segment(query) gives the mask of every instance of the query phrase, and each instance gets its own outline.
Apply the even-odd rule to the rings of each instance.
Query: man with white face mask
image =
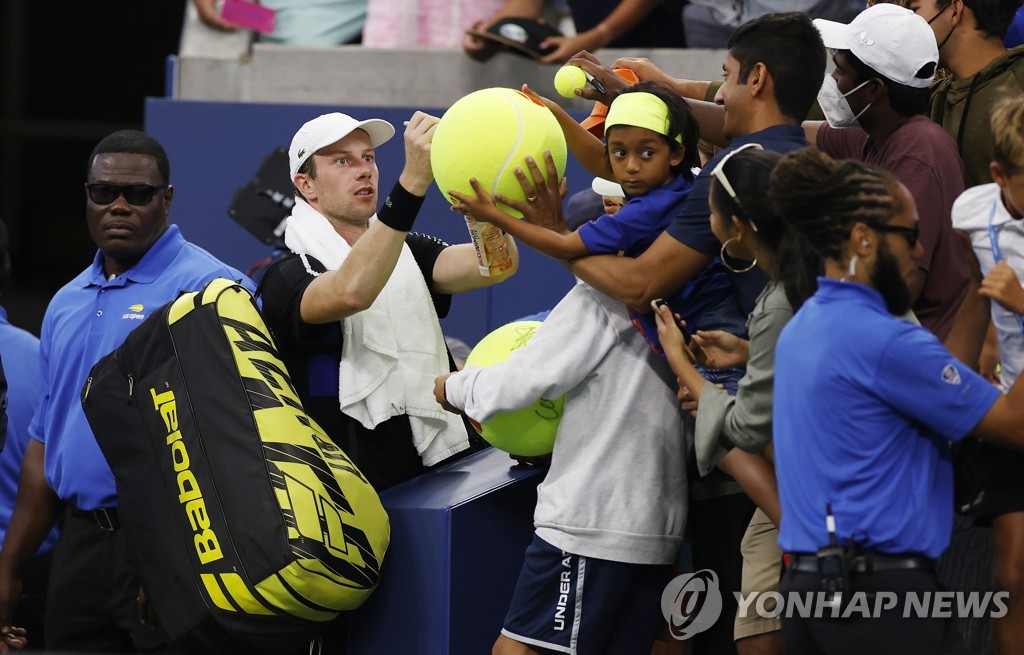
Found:
[[[813,22],[820,29],[826,47],[834,50],[835,71],[825,79],[817,100],[828,122],[804,122],[808,140],[835,159],[856,159],[891,171],[911,192],[919,209],[922,252],[915,257],[916,266],[908,280],[915,314],[923,325],[943,340],[950,332],[959,306],[967,291],[969,275],[966,259],[954,234],[950,219],[951,205],[963,188],[963,166],[954,141],[942,128],[927,118],[929,89],[939,58],[935,37],[926,20],[908,10],[893,4],[879,4],[866,9],[848,25],[819,19]]]

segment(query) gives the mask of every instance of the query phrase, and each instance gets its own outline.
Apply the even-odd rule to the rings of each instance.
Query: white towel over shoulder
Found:
[[[447,353],[436,312],[423,276],[408,245],[404,245],[394,271],[376,300],[368,309],[341,320],[343,342],[339,373],[339,402],[341,411],[370,430],[391,417],[407,414],[411,425],[413,442],[425,465],[429,466],[469,447],[468,437],[461,418],[442,409],[433,398],[434,377],[450,372]],[[334,229],[328,220],[299,198],[286,224],[285,243],[292,252],[300,255],[307,271],[317,277],[306,256],[313,256],[329,270],[338,270],[352,248]]]

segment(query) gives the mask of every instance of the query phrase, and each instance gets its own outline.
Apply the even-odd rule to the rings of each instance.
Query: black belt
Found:
[[[893,555],[870,551],[861,551],[854,558],[852,570],[859,573],[900,570],[934,570],[934,560],[924,556],[912,554]],[[790,553],[787,568],[802,572],[819,573],[819,565],[817,555],[809,553]]]
[[[112,532],[120,529],[121,525],[118,516],[116,507],[104,508],[93,510],[82,510],[73,506],[71,513],[74,517],[85,518],[94,521],[101,530]]]

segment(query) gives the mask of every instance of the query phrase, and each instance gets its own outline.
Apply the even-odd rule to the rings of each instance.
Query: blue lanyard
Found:
[[[999,202],[999,197],[993,203],[988,221],[988,229],[995,265],[1004,259],[998,241],[998,232],[994,224],[995,213]],[[1018,314],[1011,312],[1018,325],[1019,329],[1024,333],[1024,317]]]

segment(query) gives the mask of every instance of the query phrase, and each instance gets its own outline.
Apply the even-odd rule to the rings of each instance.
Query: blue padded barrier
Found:
[[[488,653],[500,631],[524,556],[533,533],[532,515],[536,502],[536,487],[542,478],[539,468],[518,465],[505,453],[492,448],[384,491],[380,496],[391,520],[392,542],[385,559],[380,586],[361,609],[354,611],[350,623],[350,655],[392,655],[399,653],[434,655]]]

